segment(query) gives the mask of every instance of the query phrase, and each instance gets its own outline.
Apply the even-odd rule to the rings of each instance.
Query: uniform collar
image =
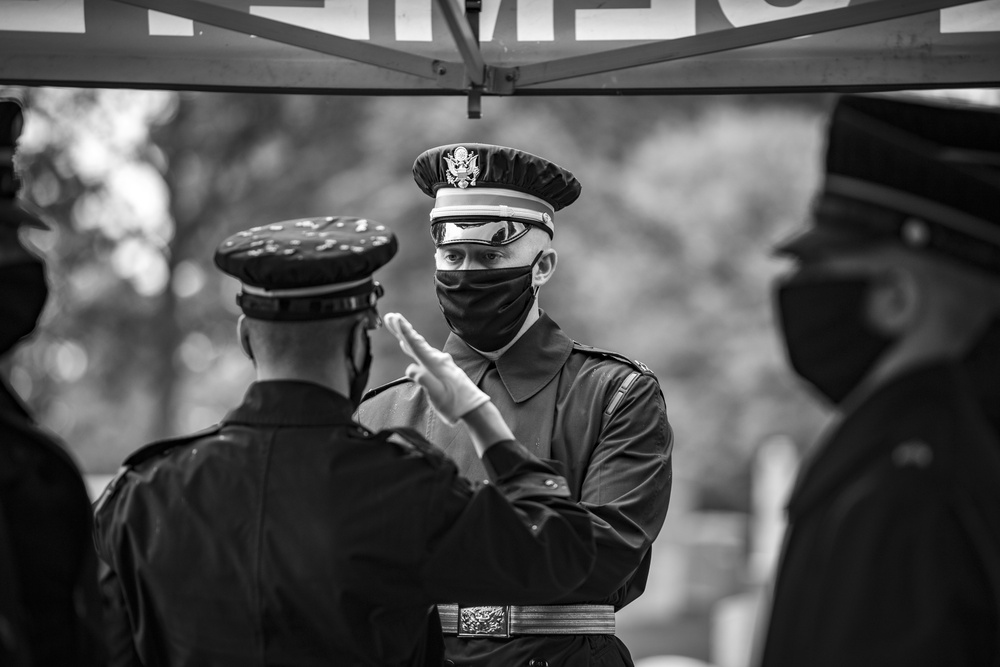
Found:
[[[494,363],[507,391],[516,404],[529,399],[549,383],[558,373],[570,355],[574,344],[550,317],[542,311],[538,320]],[[453,333],[447,339],[444,349],[477,385],[491,363]]]
[[[242,404],[228,414],[223,422],[251,424],[301,426],[327,426],[352,424],[353,404],[344,396],[319,384],[305,381],[285,380],[256,381],[248,387]]]

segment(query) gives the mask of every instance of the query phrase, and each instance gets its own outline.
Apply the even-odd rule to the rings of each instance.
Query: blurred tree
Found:
[[[47,261],[51,294],[46,314],[32,345],[22,347],[11,374],[16,387],[42,414],[46,423],[65,437],[87,468],[113,469],[121,459],[113,444],[124,434],[140,432],[144,393],[134,390],[146,373],[141,344],[147,332],[157,327],[155,301],[148,299],[162,288],[166,277],[161,253],[172,235],[171,221],[165,216],[166,191],[156,170],[149,166],[148,126],[170,108],[172,94],[40,89],[28,91],[26,125],[17,159],[26,179],[24,195],[47,210],[53,230],[31,235]]]

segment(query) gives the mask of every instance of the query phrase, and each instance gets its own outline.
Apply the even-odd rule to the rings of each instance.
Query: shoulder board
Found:
[[[100,513],[110,498],[114,496],[126,475],[133,467],[163,454],[177,446],[218,432],[220,425],[216,425],[207,429],[186,436],[158,441],[149,444],[140,448],[128,456],[123,462],[114,476],[105,487],[103,491],[93,506],[93,510],[96,515]]]
[[[640,361],[631,359],[619,353],[583,344],[573,341],[573,346],[575,350],[588,354],[613,359],[621,362],[646,375],[655,376],[650,368]]]
[[[382,430],[378,435],[385,441],[392,443],[412,453],[417,453],[433,460],[441,460],[445,458],[443,452],[413,428],[407,427],[399,427]]]
[[[410,381],[409,377],[403,376],[377,387],[370,389],[363,395],[362,402],[368,400],[390,388]]]
[[[116,492],[124,475],[128,472],[129,468],[123,465],[118,470],[102,491],[100,495],[93,505],[93,511],[95,516],[99,515],[106,504],[109,500]]]
[[[201,431],[185,436],[157,441],[144,446],[130,454],[123,462],[123,467],[130,468],[163,454],[173,448],[216,433],[220,430],[221,426],[217,424]]]

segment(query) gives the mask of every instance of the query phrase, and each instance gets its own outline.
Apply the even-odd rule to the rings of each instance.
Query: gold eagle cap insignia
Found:
[[[463,189],[476,185],[476,179],[480,172],[477,153],[471,153],[464,147],[459,146],[450,154],[443,156],[447,166],[447,180],[450,185]]]

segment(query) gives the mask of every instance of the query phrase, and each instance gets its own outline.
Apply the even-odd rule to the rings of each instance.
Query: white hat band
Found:
[[[458,206],[436,207],[430,211],[430,222],[437,222],[443,219],[480,217],[484,216],[506,220],[514,220],[534,222],[552,227],[552,216],[548,213],[527,209],[502,205],[470,205],[468,206]]]

